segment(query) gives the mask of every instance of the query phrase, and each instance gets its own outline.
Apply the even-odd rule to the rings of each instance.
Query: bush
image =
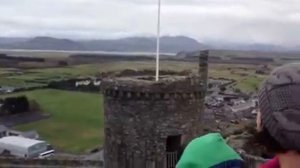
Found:
[[[12,97],[4,99],[3,106],[2,108],[6,113],[11,114],[16,114],[26,112],[30,111],[29,110],[29,103],[27,97],[23,96],[19,96],[21,97]]]
[[[226,91],[226,87],[224,86],[220,86],[220,91],[225,92]]]
[[[58,64],[58,66],[68,66],[68,62],[66,61],[59,61]]]
[[[237,88],[234,90],[236,93],[241,93],[241,90]]]
[[[40,106],[37,102],[38,101],[32,100],[30,100],[29,103],[30,112],[41,112],[42,110]]]

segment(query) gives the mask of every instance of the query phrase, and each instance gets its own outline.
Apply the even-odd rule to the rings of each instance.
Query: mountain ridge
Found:
[[[17,49],[40,50],[55,50],[78,51],[96,51],[119,52],[156,52],[156,37],[147,37],[139,36],[129,37],[117,39],[107,39],[85,40],[75,40],[64,38],[57,38],[45,36],[38,36],[31,38],[22,38],[16,37],[12,38],[6,37],[0,37],[0,49]],[[257,43],[249,44],[229,43],[214,41],[215,42],[209,41],[202,43],[192,38],[185,36],[163,36],[159,39],[161,40],[160,47],[160,51],[166,53],[171,53],[188,52],[198,50],[209,49],[232,50],[251,51],[274,52],[299,52],[300,50],[298,47],[284,47],[279,45],[267,44],[263,44]]]
[[[39,37],[29,38],[26,40],[23,39],[19,41],[16,40],[12,41],[5,38],[0,38],[0,48],[5,49],[21,49],[44,50],[68,50],[97,51],[106,51],[141,52],[156,52],[156,39],[151,37],[132,37],[119,39],[109,40],[100,39],[98,40],[79,40],[63,39],[44,36],[37,36]],[[208,48],[208,47],[191,38],[183,36],[162,36],[161,39],[161,52],[176,53],[182,51],[188,51],[199,50]]]

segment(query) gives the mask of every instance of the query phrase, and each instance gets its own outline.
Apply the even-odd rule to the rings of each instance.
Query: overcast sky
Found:
[[[71,38],[75,39],[80,38],[114,38],[132,36],[155,36],[156,25],[157,0],[0,0],[0,36],[35,36],[42,35]],[[265,43],[289,45],[300,45],[300,0],[162,0],[162,35],[187,35],[203,42],[213,40],[230,42],[257,43]]]

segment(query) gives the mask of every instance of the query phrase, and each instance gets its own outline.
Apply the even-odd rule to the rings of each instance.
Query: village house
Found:
[[[7,93],[11,93],[15,91],[15,88],[13,87],[4,86],[0,86],[0,93],[4,93],[2,94]]]
[[[252,108],[255,108],[255,104],[251,101],[249,101],[247,102],[242,103],[232,106],[231,105],[231,110],[235,113],[241,111],[243,111],[248,110]]]
[[[8,136],[16,136],[32,139],[39,139],[40,137],[38,133],[34,130],[22,132],[23,131],[18,131],[10,129],[3,125],[0,125],[0,138]]]
[[[262,65],[264,66],[261,66],[257,68],[255,73],[257,74],[264,75],[269,74],[271,70],[270,69],[267,65]]]

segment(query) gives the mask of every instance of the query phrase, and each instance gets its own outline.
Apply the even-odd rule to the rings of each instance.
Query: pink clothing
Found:
[[[260,166],[260,168],[280,168],[280,166],[279,161],[277,157],[275,157],[275,158]]]

